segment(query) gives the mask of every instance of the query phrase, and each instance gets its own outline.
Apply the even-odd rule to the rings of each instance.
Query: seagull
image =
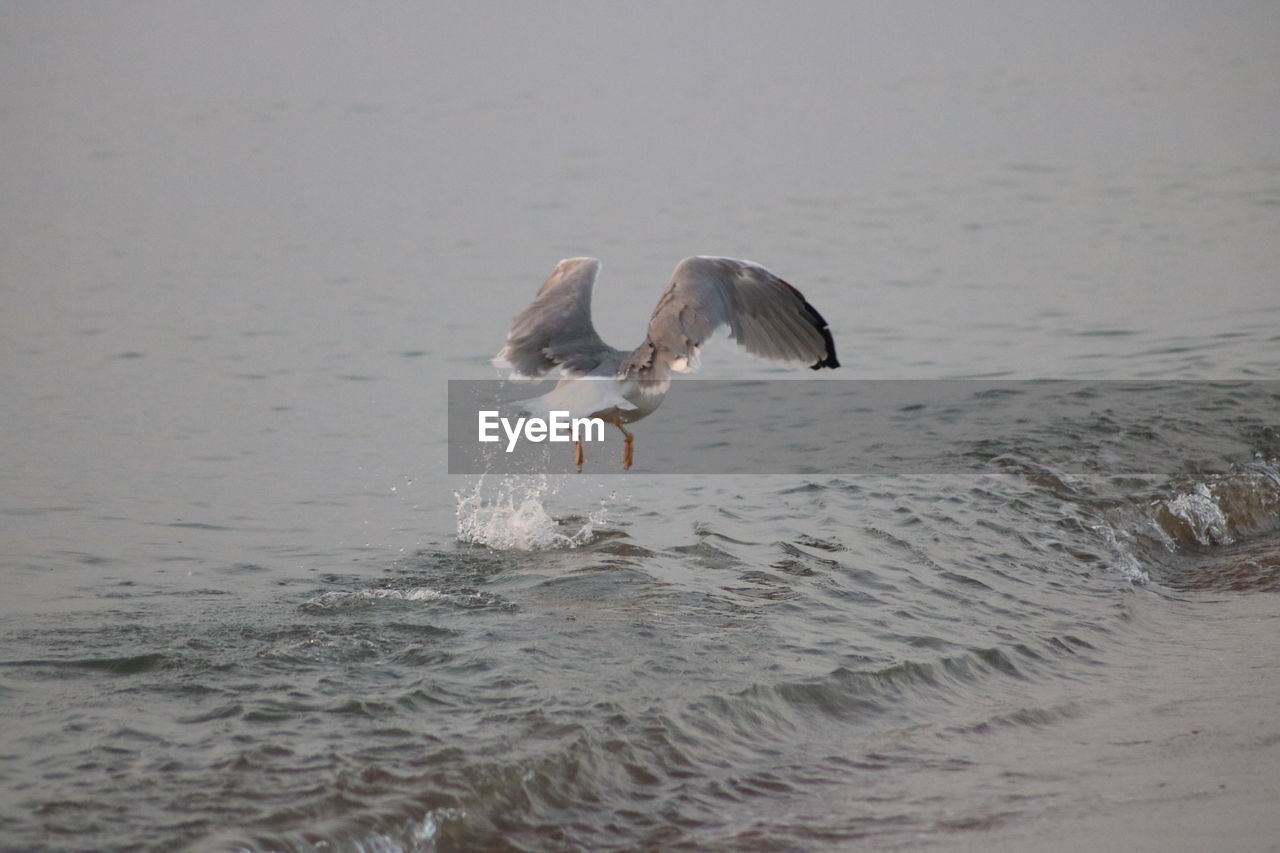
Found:
[[[491,360],[496,367],[509,369],[514,378],[539,379],[558,366],[563,377],[550,393],[526,402],[527,411],[568,410],[573,417],[596,417],[617,427],[626,438],[621,462],[626,470],[632,466],[634,437],[625,427],[657,410],[669,386],[671,372],[690,373],[700,368],[699,348],[718,330],[728,326],[730,337],[749,354],[789,366],[807,366],[815,370],[840,367],[828,323],[797,289],[755,262],[721,257],[695,256],[680,261],[651,316],[644,341],[633,350],[619,350],[602,341],[591,322],[591,291],[602,265],[597,258],[580,257],[561,260],[541,286],[533,302],[515,317],[502,350]],[[580,473],[584,460],[581,442],[574,441],[575,464]]]

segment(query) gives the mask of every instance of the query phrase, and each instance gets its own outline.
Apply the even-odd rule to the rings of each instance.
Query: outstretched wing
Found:
[[[702,256],[686,258],[678,265],[651,318],[645,343],[633,355],[627,366],[643,369],[645,360],[662,359],[675,371],[697,370],[699,347],[718,329],[727,325],[731,337],[750,354],[778,362],[815,369],[839,367],[834,342],[826,321],[798,290],[758,264],[742,260]]]
[[[515,317],[504,347],[493,359],[495,366],[511,368],[518,375],[532,378],[541,377],[559,364],[570,374],[586,374],[595,369],[605,357],[616,351],[601,340],[592,324],[590,310],[592,286],[600,268],[600,261],[594,258],[573,258],[560,261],[538,292],[533,302]]]

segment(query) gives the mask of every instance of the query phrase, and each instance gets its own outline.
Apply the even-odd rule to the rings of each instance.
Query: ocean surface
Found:
[[[354,8],[339,4],[125,4],[9,3],[0,15],[0,289],[0,849],[7,851],[726,851],[938,849],[1051,815],[1125,814],[1137,804],[1226,809],[1237,791],[1280,792],[1274,627],[1280,601],[1280,13],[1273,4],[739,4],[554,4]],[[1046,430],[1006,421],[998,439],[951,430],[947,410],[913,409],[939,467],[829,473],[819,447],[804,474],[646,474],[646,423],[637,423],[637,470],[621,473],[447,474],[446,381],[488,378],[508,325],[561,256],[601,256],[596,328],[615,346],[634,346],[672,267],[692,253],[752,258],[798,286],[831,324],[846,380],[1070,381],[1087,392]],[[702,376],[745,383],[793,376],[717,344],[704,352]],[[1145,779],[1152,755],[1191,754],[1216,731],[1202,775]],[[1158,383],[1158,418],[1129,419],[1124,382]],[[1132,727],[1161,719],[1177,732],[1159,743],[1132,736]],[[1148,470],[1108,470],[1109,453],[1153,460]],[[745,392],[735,420],[748,437],[754,402]],[[859,421],[830,424],[857,441]]]

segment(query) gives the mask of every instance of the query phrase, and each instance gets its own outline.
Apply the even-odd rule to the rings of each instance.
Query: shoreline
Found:
[[[1150,657],[1140,666],[1130,666],[1124,699],[1101,700],[1087,714],[1036,730],[1037,770],[1059,770],[1062,778],[1076,779],[1067,803],[1034,816],[1014,815],[988,828],[941,833],[921,842],[891,845],[897,850],[1028,851],[1124,850],[1129,851],[1280,851],[1280,654],[1280,597],[1266,592],[1224,594],[1196,599],[1137,603],[1141,633],[1150,634]],[[992,752],[1013,765],[1025,745],[991,743]]]

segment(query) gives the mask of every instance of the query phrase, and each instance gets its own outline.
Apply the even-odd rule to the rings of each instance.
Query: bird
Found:
[[[561,260],[541,286],[532,302],[514,318],[503,347],[491,361],[496,367],[508,369],[513,378],[537,379],[560,367],[562,378],[549,393],[524,403],[527,411],[567,410],[574,416],[596,417],[617,427],[624,434],[623,468],[632,468],[634,436],[625,426],[654,413],[668,390],[672,372],[691,373],[700,367],[700,348],[717,330],[727,327],[730,336],[744,351],[772,362],[820,370],[840,367],[829,325],[799,290],[758,263],[725,257],[693,256],[679,261],[649,320],[643,343],[631,350],[619,350],[602,341],[591,320],[591,292],[603,264],[595,257],[578,257]],[[575,466],[580,473],[584,462],[582,444],[574,441]]]

